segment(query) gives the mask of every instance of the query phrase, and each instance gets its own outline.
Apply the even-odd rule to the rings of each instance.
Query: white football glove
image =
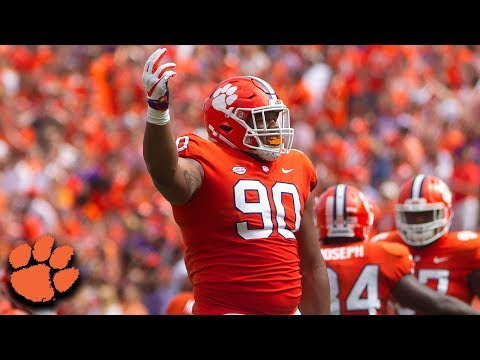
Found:
[[[177,75],[177,73],[171,69],[175,68],[176,64],[171,62],[162,65],[158,65],[168,49],[164,48],[155,51],[146,61],[142,78],[147,97],[148,108],[147,111],[147,121],[154,124],[161,125],[165,125],[170,119],[168,108],[169,106],[169,98],[168,81],[170,77]],[[154,65],[157,64],[158,68],[153,73]]]

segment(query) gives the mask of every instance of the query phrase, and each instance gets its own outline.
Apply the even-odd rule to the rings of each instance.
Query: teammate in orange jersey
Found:
[[[24,310],[14,306],[11,291],[9,287],[9,281],[8,272],[5,265],[0,268],[0,315],[30,315],[30,313]]]
[[[440,293],[453,296],[471,305],[474,295],[480,295],[480,238],[478,233],[469,231],[448,232],[453,215],[452,206],[452,195],[447,184],[436,176],[420,174],[409,179],[402,185],[395,211],[396,231],[378,234],[371,240],[377,242],[381,240],[396,243],[406,244],[412,254],[415,265],[415,274],[421,284],[425,284]],[[412,309],[399,308],[399,314],[415,314]]]
[[[467,304],[452,297],[440,294],[427,287],[420,284],[413,274],[414,263],[407,247],[403,244],[383,242],[371,242],[367,241],[374,221],[370,203],[355,186],[340,184],[329,188],[320,195],[316,208],[317,224],[319,230],[323,256],[326,262],[330,281],[331,314],[366,315],[388,315],[388,302],[391,296],[405,306],[409,306],[428,314],[480,314]]]
[[[167,49],[159,49],[146,60],[143,76],[144,87],[147,93],[147,121],[144,139],[144,158],[155,186],[172,205],[174,218],[180,227],[185,245],[185,263],[193,288],[195,300],[192,314],[245,314],[288,315],[300,312],[304,314],[329,314],[329,285],[325,264],[318,248],[314,220],[312,191],[317,183],[315,167],[304,153],[291,149],[294,131],[290,126],[289,110],[266,81],[252,76],[238,76],[219,83],[206,98],[203,108],[205,126],[208,133],[208,140],[192,133],[184,134],[175,138],[168,108],[169,102],[168,79],[175,75],[173,62],[158,66]]]
[[[184,291],[179,293],[172,297],[167,305],[165,312],[166,315],[192,315],[192,308],[195,301],[194,299],[193,292],[189,291]]]

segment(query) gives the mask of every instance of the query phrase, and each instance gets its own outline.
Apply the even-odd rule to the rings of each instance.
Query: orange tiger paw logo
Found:
[[[72,247],[68,245],[64,245],[57,248],[52,252],[54,244],[54,238],[49,235],[44,235],[37,239],[32,249],[28,244],[23,244],[16,247],[9,255],[9,262],[14,270],[11,276],[10,281],[13,288],[17,293],[26,299],[36,303],[47,302],[53,299],[56,291],[62,293],[68,290],[75,283],[79,276],[79,270],[74,267],[66,268],[72,257],[74,252]],[[51,269],[57,270],[53,277],[53,285],[52,287]],[[37,264],[29,265],[32,255]]]

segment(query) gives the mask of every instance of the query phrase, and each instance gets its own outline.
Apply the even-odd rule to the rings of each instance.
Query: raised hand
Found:
[[[176,64],[171,62],[161,65],[160,62],[166,53],[167,49],[163,48],[155,51],[147,60],[145,64],[142,80],[143,80],[144,88],[147,94],[147,102],[151,108],[164,111],[168,109],[169,101],[168,81],[170,77],[174,76],[178,73],[172,70],[176,67]]]

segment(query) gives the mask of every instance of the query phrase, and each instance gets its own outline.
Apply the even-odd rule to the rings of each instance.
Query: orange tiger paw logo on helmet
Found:
[[[74,267],[66,268],[74,253],[73,248],[68,245],[64,245],[57,248],[52,252],[54,245],[54,238],[49,235],[44,235],[37,239],[32,249],[28,244],[22,244],[13,249],[9,256],[9,262],[14,270],[11,275],[10,281],[12,286],[16,293],[28,300],[38,303],[47,302],[53,299],[56,292],[62,293],[70,289],[77,280],[79,276],[79,270]],[[53,285],[52,287],[51,269],[57,270],[53,276]],[[33,254],[33,265],[31,260]]]

